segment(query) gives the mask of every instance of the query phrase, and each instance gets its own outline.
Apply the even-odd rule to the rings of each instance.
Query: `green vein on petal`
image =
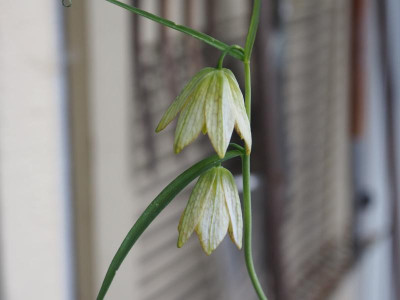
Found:
[[[250,154],[252,146],[252,138],[250,124],[247,114],[245,109],[243,96],[235,77],[233,73],[229,69],[224,69],[224,71],[227,75],[231,89],[232,93],[233,105],[233,109],[236,116],[235,125],[235,129],[240,137],[245,140],[246,152],[248,154]]]
[[[204,127],[205,120],[204,119],[204,106],[210,85],[213,79],[213,74],[202,80],[202,81],[196,88],[193,92],[193,101],[187,104],[180,114],[176,130],[175,135],[174,149],[175,153],[179,153],[182,149],[196,139],[198,135]]]
[[[232,96],[230,91],[228,82],[222,71],[217,71],[217,79],[215,83],[214,96],[207,99],[205,108],[206,122],[208,135],[215,150],[221,158],[225,155],[230,140],[234,125],[234,117],[231,110],[231,100]]]
[[[179,234],[177,246],[180,248],[184,245],[193,232],[198,223],[202,216],[204,208],[208,198],[211,191],[210,186],[214,185],[214,181],[216,176],[215,167],[200,176],[192,192],[187,205],[181,217],[178,227]]]
[[[224,194],[220,180],[219,168],[217,168],[217,174],[212,187],[212,191],[209,195],[208,200],[206,204],[200,221],[195,229],[199,237],[200,242],[205,253],[209,255],[217,248],[225,236],[229,225],[229,218],[228,211],[225,204]]]
[[[159,132],[165,128],[176,116],[191,99],[191,95],[193,91],[196,87],[199,82],[204,79],[207,74],[214,70],[214,68],[209,67],[203,69],[196,74],[186,85],[181,92],[174,101],[164,114],[159,123],[156,129],[156,132]]]
[[[224,168],[221,168],[221,175],[225,198],[226,204],[229,214],[230,221],[229,228],[229,234],[231,238],[232,242],[234,242],[238,249],[241,249],[242,245],[243,223],[241,207],[240,200],[236,184],[234,180],[233,176],[230,171]]]

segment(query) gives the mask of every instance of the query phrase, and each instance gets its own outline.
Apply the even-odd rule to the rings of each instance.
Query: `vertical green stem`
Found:
[[[252,255],[252,221],[251,202],[250,179],[250,155],[243,155],[242,158],[243,189],[243,202],[244,224],[244,248],[245,260],[248,271],[250,278],[258,296],[262,300],[266,300],[267,298],[264,293],[257,276],[254,266]],[[251,87],[250,66],[249,63],[244,63],[245,67],[245,88],[246,110],[249,114],[250,111]]]
[[[248,116],[250,123],[251,121],[251,75],[250,62],[248,61],[246,61],[242,64],[244,64],[245,80],[245,106],[246,112]]]
[[[251,281],[260,300],[267,300],[260,283],[255,270],[252,255],[252,222],[251,201],[250,178],[250,155],[242,155],[242,162],[243,186],[244,235],[244,247],[245,261]],[[246,110],[249,120],[251,119],[251,80],[250,59],[259,22],[259,19],[261,0],[254,0],[251,20],[245,46],[244,66],[245,76],[245,104]]]

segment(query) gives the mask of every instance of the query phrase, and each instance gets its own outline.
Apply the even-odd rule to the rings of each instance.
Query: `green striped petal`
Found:
[[[225,236],[227,232],[229,224],[229,216],[227,207],[225,201],[224,192],[220,180],[219,170],[217,170],[217,175],[211,188],[211,192],[207,198],[203,213],[200,221],[195,230],[199,237],[200,242],[203,249],[206,254],[209,255],[216,249]]]
[[[225,154],[230,141],[235,121],[235,116],[232,112],[232,95],[227,77],[224,74],[222,70],[215,71],[216,79],[210,87],[210,95],[213,95],[207,99],[205,107],[205,113],[207,132],[213,146],[218,155],[222,158]]]
[[[175,134],[174,149],[175,153],[179,153],[182,149],[196,139],[199,134],[203,128],[205,123],[204,112],[204,105],[207,99],[209,90],[210,84],[214,79],[214,75],[211,75],[201,81],[201,82],[192,93],[193,101],[187,104],[180,114]]]
[[[177,245],[179,248],[183,246],[191,235],[202,217],[205,205],[209,202],[210,194],[212,190],[211,188],[214,184],[216,176],[215,167],[200,176],[192,192],[187,205],[181,217],[178,227],[179,234],[178,241]]]
[[[157,127],[155,132],[158,132],[164,129],[176,116],[189,101],[192,100],[192,92],[196,87],[204,78],[207,74],[216,69],[208,67],[203,69],[196,74],[186,85],[178,96],[164,114]]]
[[[228,69],[223,69],[228,79],[230,87],[232,94],[233,109],[235,116],[235,129],[239,135],[245,142],[246,153],[250,154],[252,146],[252,138],[250,124],[245,108],[244,103],[243,95],[241,91],[237,81],[233,73]]]
[[[232,243],[233,241],[239,250],[242,246],[243,224],[242,213],[241,207],[240,200],[237,188],[234,178],[230,171],[226,169],[221,167],[220,170],[221,178],[221,184],[222,184],[227,208],[229,215],[230,222],[229,225],[229,233]]]

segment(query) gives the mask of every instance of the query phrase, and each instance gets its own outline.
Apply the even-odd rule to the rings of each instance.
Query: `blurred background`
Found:
[[[154,130],[162,114],[190,77],[203,67],[216,65],[220,53],[198,41],[134,15],[105,1],[93,0],[75,0],[71,8],[65,9],[59,0],[20,1],[2,0],[0,4],[0,299],[9,300],[31,299],[50,300],[94,299],[112,257],[128,231],[145,207],[175,176],[195,162],[213,152],[209,141],[203,136],[177,156],[172,151],[174,124],[156,136]],[[399,168],[400,162],[400,2],[396,0],[263,0],[260,26],[253,57],[253,138],[252,175],[254,230],[254,251],[256,268],[271,300],[400,300]],[[227,238],[209,258],[203,253],[195,236],[181,249],[176,249],[177,225],[190,193],[192,185],[166,208],[139,240],[123,264],[110,289],[107,299],[175,300],[192,299],[256,299],[243,262],[243,254]],[[126,0],[131,4],[210,34],[229,44],[244,44],[252,1],[234,0]],[[243,85],[243,67],[230,56],[224,61]],[[240,159],[226,163],[236,176],[240,190]]]

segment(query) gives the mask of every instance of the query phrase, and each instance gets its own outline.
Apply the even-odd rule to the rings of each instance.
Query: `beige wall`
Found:
[[[122,9],[104,1],[90,0],[87,4],[87,12],[88,37],[89,91],[90,131],[92,151],[93,197],[94,259],[94,287],[97,292],[112,258],[132,223],[134,219],[134,209],[132,200],[132,189],[129,174],[129,159],[128,154],[129,148],[129,104],[131,97],[132,77],[131,79],[130,50],[129,21],[130,14]],[[133,275],[131,256],[129,256],[119,272],[109,292],[110,299],[128,299],[134,296]]]
[[[31,299],[35,300],[72,299],[73,289],[70,281],[71,261],[68,240],[68,187],[66,163],[65,140],[66,134],[63,117],[65,113],[62,109],[63,100],[61,86],[62,81],[61,58],[59,46],[60,32],[59,13],[62,5],[56,1],[43,0],[22,2],[9,0],[1,0],[0,5],[0,232],[1,278],[3,290],[0,299],[11,300]]]

